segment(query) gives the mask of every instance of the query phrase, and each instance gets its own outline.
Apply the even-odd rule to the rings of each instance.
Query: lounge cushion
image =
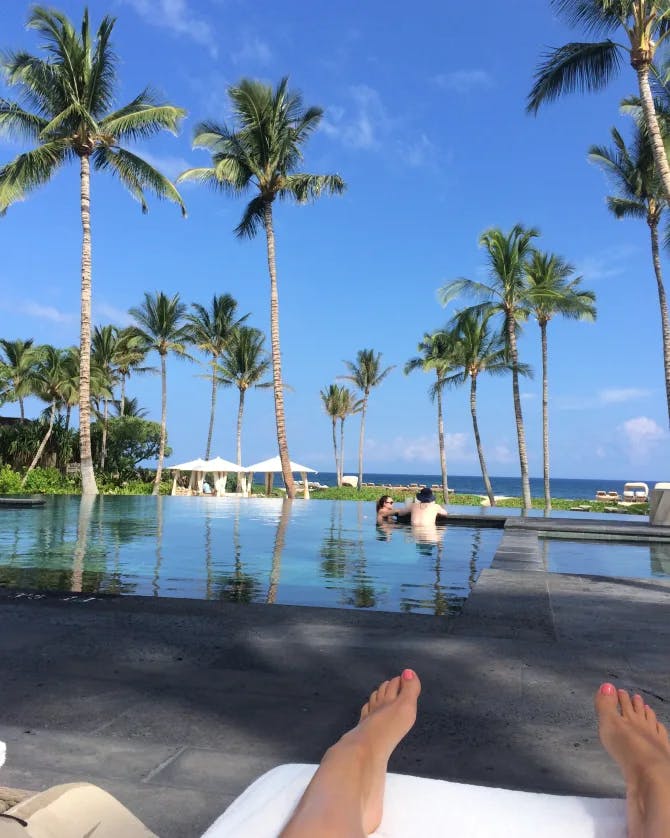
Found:
[[[507,838],[626,838],[625,801],[616,799],[573,797],[514,791],[394,774],[388,774],[383,822],[373,835],[388,838]],[[276,838],[287,821],[316,769],[315,765],[286,764],[267,772],[242,793],[206,832],[202,838]]]

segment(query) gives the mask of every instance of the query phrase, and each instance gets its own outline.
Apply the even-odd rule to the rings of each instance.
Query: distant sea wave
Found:
[[[551,493],[554,498],[593,500],[597,490],[617,490],[621,495],[626,479],[581,479],[551,478]],[[384,473],[366,473],[363,478],[365,482],[373,482],[379,485],[407,485],[412,482],[421,485],[441,484],[441,475],[414,473],[410,474]],[[459,494],[486,494],[481,476],[448,475],[448,485]],[[499,477],[491,476],[491,481],[495,495],[521,497],[520,477]],[[544,497],[544,488],[543,479],[530,477],[531,496],[540,498]],[[321,472],[313,479],[329,486],[336,486],[336,474],[328,472]],[[656,481],[645,480],[651,490]],[[636,474],[628,480],[637,480]]]

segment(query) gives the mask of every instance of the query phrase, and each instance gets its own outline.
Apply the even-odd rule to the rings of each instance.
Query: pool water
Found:
[[[88,498],[53,496],[39,509],[0,509],[0,586],[62,591],[321,606],[411,612],[441,615],[458,612],[482,569],[489,566],[501,537],[501,530],[450,525],[415,535],[409,526],[376,527],[374,503],[260,499],[125,496]]]
[[[626,578],[670,578],[670,544],[666,542],[655,542],[635,543],[623,541],[567,540],[555,538],[540,538],[540,549],[546,558],[549,572],[608,576]]]

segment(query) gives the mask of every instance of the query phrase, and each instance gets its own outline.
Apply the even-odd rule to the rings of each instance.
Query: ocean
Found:
[[[582,479],[552,478],[550,482],[552,498],[593,500],[597,490],[615,490],[622,494],[626,479]],[[406,485],[413,483],[429,486],[434,483],[441,483],[441,476],[436,474],[411,473],[407,474],[389,473],[372,473],[364,472],[364,482],[373,482],[377,484]],[[481,476],[448,475],[448,485],[459,494],[486,494]],[[491,482],[495,494],[516,497],[521,497],[521,483],[519,477],[501,477],[491,476]],[[542,478],[530,477],[531,496],[540,498],[544,498],[544,486]],[[329,486],[336,486],[336,473],[321,472],[313,476],[313,480]],[[644,480],[651,491],[656,481]],[[639,475],[634,475],[627,480],[637,480]]]

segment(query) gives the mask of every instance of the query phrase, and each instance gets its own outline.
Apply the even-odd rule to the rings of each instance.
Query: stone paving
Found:
[[[449,620],[419,615],[138,598],[97,599],[57,596],[31,598],[8,591],[0,592],[0,736],[8,745],[7,765],[0,772],[1,785],[38,790],[58,782],[89,779],[114,793],[163,838],[194,838],[260,773],[279,763],[317,761],[328,744],[353,723],[368,692],[382,679],[410,665],[420,673],[424,686],[417,725],[393,757],[391,770],[432,777],[560,793],[622,795],[623,785],[598,743],[591,705],[592,694],[604,678],[640,691],[664,718],[670,716],[670,675],[667,650],[670,640],[670,582],[548,574],[527,530],[509,525],[491,569],[483,572],[461,616]]]

